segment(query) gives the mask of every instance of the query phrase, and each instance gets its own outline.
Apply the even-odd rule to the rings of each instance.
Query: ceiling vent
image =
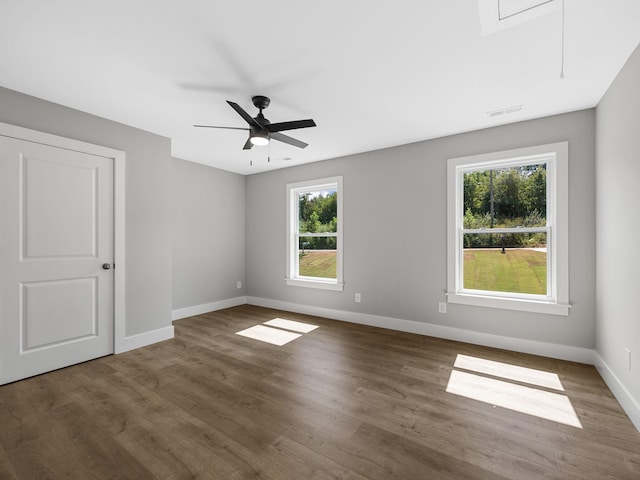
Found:
[[[487,114],[490,118],[503,116],[506,115],[516,113],[522,110],[523,106],[524,105],[515,105],[517,106],[512,106],[497,110],[487,112]]]

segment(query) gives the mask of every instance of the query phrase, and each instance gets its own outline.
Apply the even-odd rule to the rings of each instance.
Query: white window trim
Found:
[[[448,184],[447,273],[447,301],[452,303],[568,316],[570,307],[569,301],[568,198],[568,142],[550,144],[492,153],[448,159]],[[542,158],[547,162],[548,180],[547,202],[556,207],[548,209],[548,222],[549,228],[548,239],[550,260],[550,293],[548,297],[540,296],[477,292],[461,289],[461,232],[463,192],[462,172],[477,169],[483,165],[492,166],[500,162],[512,164],[518,162],[523,164],[539,162]]]
[[[287,240],[286,245],[287,255],[285,284],[289,286],[305,287],[337,291],[343,291],[344,287],[343,276],[343,253],[342,224],[343,214],[342,209],[343,183],[342,176],[338,176],[287,184],[286,189],[286,210]],[[327,279],[312,277],[299,276],[297,269],[298,265],[299,246],[297,241],[298,227],[298,194],[309,189],[318,190],[336,187],[338,192],[337,205],[336,262],[336,279]]]

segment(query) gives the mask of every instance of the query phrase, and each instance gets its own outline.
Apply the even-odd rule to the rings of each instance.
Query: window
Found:
[[[288,229],[286,285],[318,288],[343,291],[342,264],[342,177],[334,177],[287,185],[287,215]]]
[[[568,315],[568,146],[565,142],[496,153],[450,159],[448,165],[448,288],[447,297],[449,302],[563,315]]]

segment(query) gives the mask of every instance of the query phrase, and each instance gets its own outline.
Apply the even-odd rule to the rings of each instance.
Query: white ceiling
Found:
[[[244,174],[316,161],[595,106],[640,40],[640,0],[565,0],[565,78],[560,80],[562,53],[562,0],[414,0],[232,1],[210,0],[0,0],[0,85],[171,138],[173,156]],[[313,118],[318,127],[284,133],[311,144],[304,150],[273,141],[270,146],[243,151],[246,131],[195,129],[193,123],[242,127],[247,124],[224,102],[232,99],[253,115],[252,94],[271,96],[271,106],[263,113],[273,122]],[[497,6],[508,12],[540,3],[546,4],[498,23]],[[521,105],[519,112],[491,117],[486,113]]]

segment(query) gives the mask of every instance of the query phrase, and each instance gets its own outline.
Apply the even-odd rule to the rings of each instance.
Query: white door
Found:
[[[113,353],[114,336],[113,315],[114,303],[113,250],[113,159],[8,137],[0,136],[0,384],[6,383]]]

